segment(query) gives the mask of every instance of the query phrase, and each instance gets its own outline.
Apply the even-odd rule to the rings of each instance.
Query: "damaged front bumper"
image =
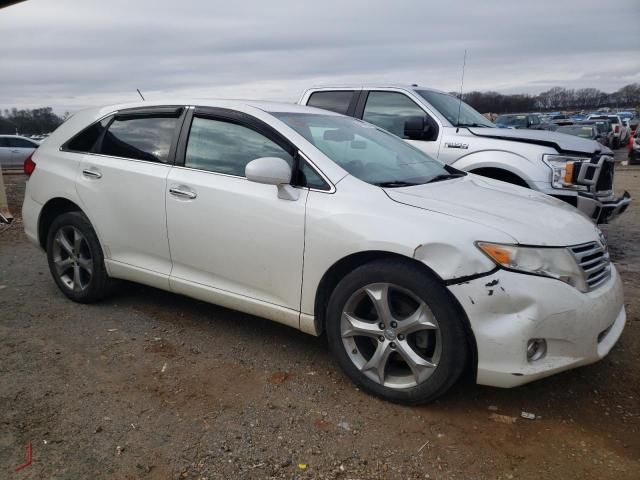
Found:
[[[448,287],[464,309],[470,321],[478,349],[477,383],[499,387],[515,387],[566,370],[595,362],[607,355],[619,338],[625,325],[626,317],[623,301],[622,283],[616,269],[613,265],[611,277],[605,284],[585,294],[566,284],[554,279],[499,270],[490,275]],[[537,358],[528,358],[527,349],[531,342],[544,340],[545,353]]]
[[[597,223],[606,223],[612,220],[626,210],[631,202],[631,196],[626,190],[623,195],[617,198],[604,200],[594,195],[584,194],[578,194],[577,201],[577,208],[587,214]]]

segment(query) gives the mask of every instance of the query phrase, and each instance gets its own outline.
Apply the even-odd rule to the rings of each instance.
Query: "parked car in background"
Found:
[[[630,145],[634,140],[638,131],[638,128],[640,123],[640,119],[636,118],[632,118],[634,119],[629,120],[630,135]]]
[[[499,128],[527,129],[540,130],[555,130],[555,125],[543,121],[541,116],[537,114],[505,114],[497,117],[494,123]]]
[[[605,120],[585,120],[579,123],[579,125],[591,125],[595,126],[598,130],[601,136],[599,141],[608,147],[612,147],[614,139],[614,135],[612,127],[611,121],[607,119]]]
[[[0,166],[4,169],[23,169],[23,164],[27,157],[32,154],[35,149],[39,147],[39,143],[35,141],[25,137],[14,135],[0,135]]]
[[[583,138],[595,140],[599,142],[604,145],[606,145],[608,141],[606,134],[602,134],[596,125],[567,125],[563,126],[559,126],[556,132],[565,134],[574,135]]]
[[[640,164],[640,129],[636,129],[634,135],[631,139],[629,143],[629,152],[628,156],[630,164]]]
[[[568,115],[560,113],[550,114],[550,123],[557,125],[565,125],[574,123],[574,119],[573,121]]]
[[[520,129],[500,129],[471,107],[454,96],[440,91],[414,85],[406,86],[373,85],[352,87],[346,86],[311,88],[304,92],[298,103],[326,109],[358,118],[387,130],[441,161],[456,168],[542,192],[563,200],[578,208],[595,221],[603,223],[623,212],[632,200],[627,192],[617,198],[613,192],[614,162],[611,150],[595,141],[548,131]]]
[[[623,136],[626,137],[627,135],[626,130],[623,125],[621,119],[616,115],[611,115],[607,114],[605,115],[590,115],[588,120],[609,120],[611,124],[613,136],[612,148],[616,149],[623,145]]]
[[[29,174],[22,212],[26,236],[46,252],[51,276],[62,293],[75,302],[92,303],[108,295],[115,279],[135,281],[280,322],[315,336],[325,332],[331,351],[344,372],[363,390],[398,403],[420,404],[443,395],[469,367],[478,383],[510,388],[598,360],[606,356],[620,338],[626,319],[621,278],[609,258],[603,234],[589,219],[565,203],[533,191],[463,172],[440,162],[379,127],[335,113],[288,104],[226,101],[189,102],[146,102],[85,110],[68,119],[27,161]],[[476,116],[467,110],[460,119],[469,122]]]

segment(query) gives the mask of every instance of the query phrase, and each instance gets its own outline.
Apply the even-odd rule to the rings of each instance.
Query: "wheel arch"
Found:
[[[63,197],[58,197],[48,200],[43,206],[38,219],[38,240],[41,247],[46,251],[47,245],[47,236],[52,223],[59,215],[66,213],[76,211],[84,213],[80,207],[75,202]]]
[[[505,182],[526,188],[530,188],[529,184],[519,175],[505,168],[499,167],[479,167],[468,171],[471,173]]]
[[[446,282],[433,270],[427,265],[420,261],[401,254],[385,251],[371,250],[352,253],[335,262],[323,275],[316,291],[314,305],[314,316],[317,334],[322,335],[325,329],[326,313],[329,298],[342,278],[350,272],[363,265],[380,259],[393,259],[416,266],[429,275],[436,279],[444,286],[450,301],[456,310],[462,322],[469,350],[469,362],[475,378],[477,367],[477,347],[475,337],[470,322],[464,309],[455,297],[446,287]]]

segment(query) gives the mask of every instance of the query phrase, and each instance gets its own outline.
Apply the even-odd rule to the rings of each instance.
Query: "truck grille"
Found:
[[[583,272],[585,279],[590,291],[595,289],[605,283],[611,276],[611,268],[609,255],[605,244],[595,241],[584,244],[569,247]]]

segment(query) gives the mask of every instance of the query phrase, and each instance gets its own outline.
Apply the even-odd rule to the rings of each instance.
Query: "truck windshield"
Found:
[[[434,91],[424,90],[416,90],[416,92],[426,100],[448,120],[453,126],[468,127],[495,127],[495,125],[466,103],[451,95]]]
[[[465,175],[450,167],[446,166],[395,136],[373,125],[349,117],[287,112],[273,112],[271,114],[289,126],[350,174],[368,183],[390,188],[415,185],[444,180]]]

